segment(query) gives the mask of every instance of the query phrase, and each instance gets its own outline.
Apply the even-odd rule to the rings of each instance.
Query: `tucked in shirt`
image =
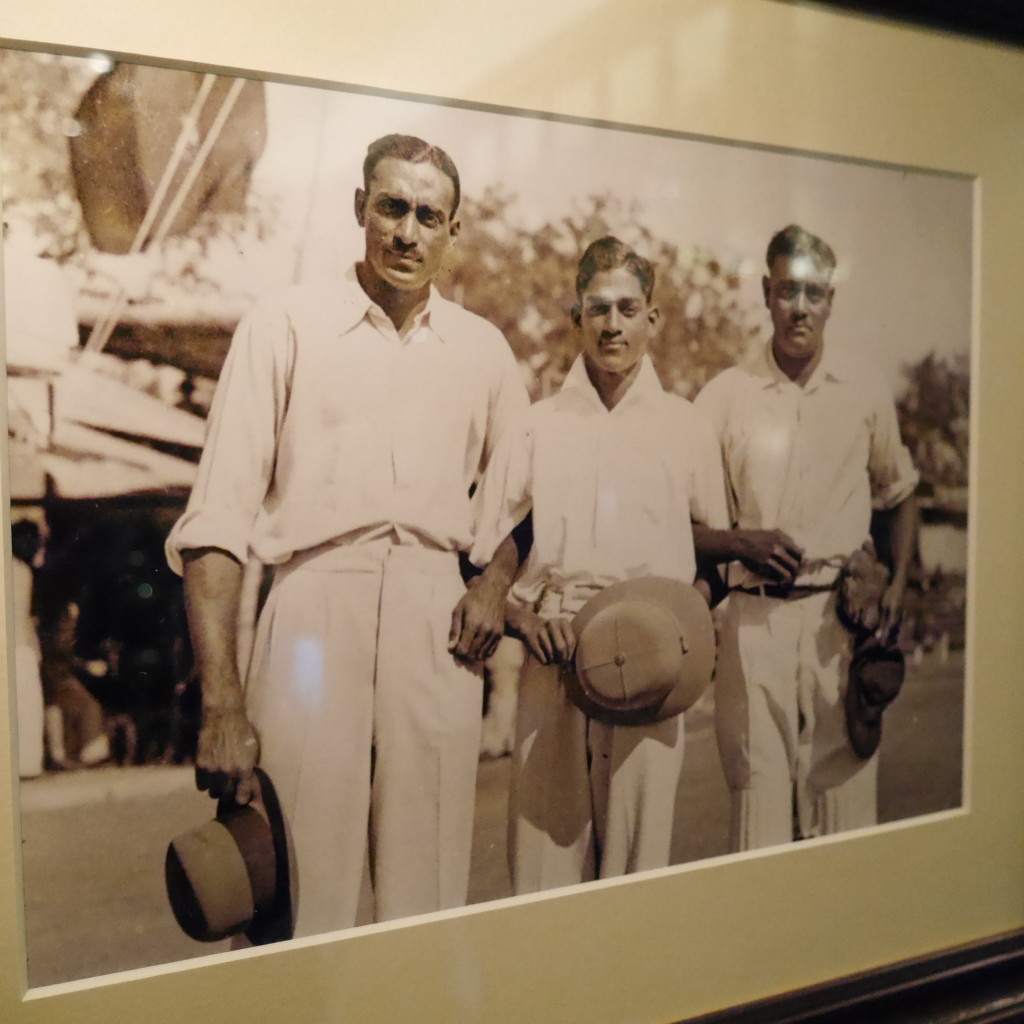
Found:
[[[913,492],[920,478],[901,439],[892,396],[884,381],[846,353],[826,346],[819,364],[803,388],[792,381],[778,368],[769,343],[752,351],[740,365],[724,371],[706,385],[694,404],[713,424],[720,440],[732,519],[739,528],[783,530],[805,549],[805,570],[798,583],[825,583],[835,577],[837,564],[868,539],[872,509],[894,508]],[[730,582],[740,585],[757,584],[758,577],[744,570],[731,576]]]
[[[292,287],[262,299],[238,326],[216,390],[197,478],[187,508],[168,539],[168,561],[180,572],[182,550],[214,546],[245,562],[250,552],[265,564],[283,563],[294,554],[328,542],[361,543],[385,537],[451,551],[468,550],[472,542],[471,487],[478,481],[500,434],[529,405],[523,379],[508,344],[497,327],[433,292],[404,339],[381,309],[366,296],[352,267],[342,281]]]
[[[627,393],[611,411],[605,407],[590,381],[581,355],[574,363],[560,391],[530,408],[521,425],[500,444],[476,500],[477,538],[471,556],[476,565],[485,565],[500,542],[532,508],[533,545],[516,587],[516,595],[527,604],[537,600],[546,587],[559,591],[572,584],[606,584],[645,575],[660,575],[692,583],[696,569],[690,519],[721,529],[728,523],[718,446],[710,426],[686,399],[665,393],[647,356]]]

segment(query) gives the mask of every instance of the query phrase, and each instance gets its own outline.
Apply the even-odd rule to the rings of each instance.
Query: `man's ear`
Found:
[[[578,303],[573,305],[570,312],[571,321],[576,328],[581,328],[581,308]]]
[[[768,307],[771,285],[770,278],[766,275],[762,277],[762,286],[765,304]]]
[[[461,232],[461,223],[459,219],[455,218],[449,222],[449,243],[454,242]]]
[[[647,316],[652,335],[654,333],[660,324],[661,316],[660,308],[656,306],[652,306],[648,309]]]
[[[361,188],[356,188],[354,198],[354,210],[356,219],[358,224],[361,228],[365,227],[365,217],[367,196],[365,191]]]

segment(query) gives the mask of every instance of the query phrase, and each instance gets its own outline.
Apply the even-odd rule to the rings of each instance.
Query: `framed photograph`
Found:
[[[85,1020],[133,1011],[172,1021],[202,1001],[211,1020],[300,1012],[307,1019],[676,1020],[1019,928],[1021,790],[1012,742],[1024,709],[1013,682],[1015,582],[1011,502],[1024,481],[1008,426],[1021,367],[1012,332],[1020,311],[1012,271],[1016,143],[1000,128],[1022,66],[1018,52],[769,1],[610,12],[583,1],[556,17],[538,4],[485,24],[469,5],[445,4],[422,30],[392,41],[402,59],[382,71],[380,36],[312,3],[300,25],[267,13],[236,38],[190,34],[186,8],[159,27],[133,10],[81,27],[61,9],[0,19],[8,447],[5,502],[13,532],[7,559],[9,718],[0,734],[12,770],[5,784],[3,935],[5,1020]],[[773,348],[781,316],[769,240],[788,224],[805,226],[835,253],[817,301],[825,302],[829,344],[857,355],[856,387],[883,394],[910,463],[921,520],[896,646],[906,668],[901,695],[887,711],[878,761],[878,824],[819,836],[795,814],[804,842],[740,844],[715,728],[714,687],[686,712],[685,759],[670,801],[674,825],[664,867],[515,897],[505,863],[512,726],[499,716],[522,657],[512,645],[489,664],[485,751],[478,770],[468,907],[375,922],[366,884],[351,927],[246,950],[193,942],[175,924],[162,891],[167,841],[212,816],[213,804],[192,785],[199,702],[179,579],[167,570],[163,548],[194,484],[211,402],[235,326],[264,294],[342,279],[368,247],[362,161],[373,141],[394,132],[422,137],[452,155],[461,181],[460,232],[435,273],[439,294],[502,330],[533,402],[558,394],[582,342],[576,267],[589,243],[612,234],[654,266],[649,354],[664,390],[692,400],[725,369]],[[748,461],[731,465],[723,433],[733,517],[740,520]],[[764,433],[740,439],[758,465],[773,457]],[[887,74],[845,76],[852,55]],[[259,567],[248,572],[246,600],[261,601]],[[909,493],[891,469],[894,508]],[[29,692],[35,630],[38,699]]]

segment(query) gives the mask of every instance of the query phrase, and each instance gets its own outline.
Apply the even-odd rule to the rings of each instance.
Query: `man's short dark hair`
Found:
[[[450,156],[440,147],[434,146],[415,136],[396,134],[390,134],[370,143],[363,165],[363,181],[365,190],[369,192],[370,182],[378,163],[385,158],[392,158],[415,163],[429,163],[450,178],[453,186],[453,203],[449,218],[454,218],[460,204],[461,194],[459,173]]]
[[[605,236],[593,242],[588,246],[580,260],[575,284],[578,303],[582,301],[583,294],[593,278],[599,273],[624,268],[630,271],[640,282],[646,301],[651,302],[655,280],[655,271],[651,262],[614,236]]]
[[[765,259],[770,272],[776,257],[810,256],[830,276],[835,269],[837,261],[832,248],[822,239],[796,224],[791,224],[775,234],[769,243]]]

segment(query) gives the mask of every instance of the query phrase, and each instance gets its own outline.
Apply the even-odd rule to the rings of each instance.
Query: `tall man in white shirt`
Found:
[[[676,793],[683,758],[684,724],[681,714],[649,725],[607,725],[588,717],[569,700],[559,676],[560,663],[570,660],[576,643],[570,620],[589,598],[611,584],[636,577],[661,576],[692,584],[696,570],[690,519],[720,529],[728,523],[717,443],[709,426],[685,399],[665,392],[646,353],[660,315],[653,302],[654,268],[615,237],[605,237],[590,245],[579,263],[573,319],[582,349],[558,393],[534,405],[497,449],[477,498],[479,529],[471,560],[483,566],[523,516],[532,513],[533,542],[508,609],[508,622],[530,651],[521,681],[510,806],[510,864],[517,894],[669,865]],[[483,587],[495,575],[500,559],[485,569]]]
[[[706,385],[694,404],[714,423],[721,445],[735,530],[723,533],[694,528],[698,552],[710,560],[729,563],[730,596],[722,629],[716,687],[717,737],[732,798],[732,846],[739,850],[790,842],[793,838],[833,833],[876,823],[877,755],[863,762],[852,750],[846,732],[843,701],[852,637],[836,617],[834,584],[845,559],[868,540],[872,511],[886,511],[894,571],[881,603],[880,636],[897,627],[916,535],[917,511],[914,493],[919,477],[901,440],[892,397],[884,382],[847,352],[825,342],[825,327],[833,307],[835,256],[827,243],[794,224],[775,234],[768,247],[763,289],[773,326],[772,339]]]
[[[355,216],[365,235],[365,257],[339,281],[319,286],[296,286],[265,297],[239,325],[218,386],[199,474],[187,509],[167,542],[171,565],[183,565],[189,620],[202,683],[203,718],[196,764],[201,787],[249,800],[256,757],[272,777],[293,832],[299,877],[298,936],[351,926],[355,920],[367,848],[378,921],[460,905],[466,900],[482,701],[481,677],[446,650],[453,608],[464,593],[457,557],[473,543],[470,494],[506,424],[529,405],[521,377],[505,339],[490,323],[441,298],[431,285],[458,231],[459,176],[447,153],[414,137],[394,135],[371,144],[364,165],[364,183],[355,193]],[[275,569],[273,585],[262,611],[245,688],[235,666],[242,566],[250,554]]]

